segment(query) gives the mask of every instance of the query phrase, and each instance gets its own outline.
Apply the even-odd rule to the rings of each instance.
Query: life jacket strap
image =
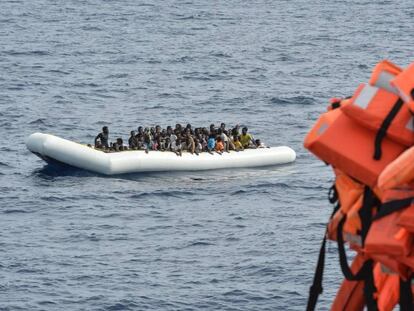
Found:
[[[413,276],[412,276],[405,281],[400,278],[400,297],[399,301],[400,311],[410,311],[414,310],[413,299],[412,286],[412,282]]]
[[[404,104],[403,99],[399,98],[383,121],[379,129],[375,138],[374,146],[374,150],[375,148],[373,159],[377,160],[381,159],[382,153],[381,144],[383,139],[385,138],[387,131],[391,124],[394,119]]]
[[[323,238],[319,253],[317,264],[315,271],[313,282],[310,288],[306,311],[314,311],[316,306],[319,295],[321,295],[323,291],[323,287],[322,286],[324,269],[325,261],[326,243],[327,237],[327,232],[325,232],[324,238]]]
[[[377,291],[374,280],[374,273],[373,271],[374,263],[372,260],[368,260],[367,263],[367,270],[365,279],[364,284],[364,293],[365,301],[367,308],[368,311],[379,311],[378,307],[377,302],[375,298],[375,294]]]
[[[361,209],[358,212],[361,222],[361,246],[364,246],[365,239],[367,235],[373,220],[372,216],[373,208],[380,205],[380,202],[376,197],[372,190],[367,186],[365,186],[363,196],[363,201]]]
[[[317,265],[315,271],[313,282],[310,288],[309,293],[308,301],[306,311],[314,311],[316,306],[319,295],[321,295],[323,291],[323,287],[322,285],[323,281],[323,277],[325,262],[326,244],[328,231],[326,226],[326,228],[320,249],[318,257]],[[340,209],[340,203],[338,200],[339,196],[335,184],[329,189],[328,196],[330,204],[335,204],[333,211],[330,217],[330,221],[336,212],[336,211]]]
[[[395,212],[397,212],[406,208],[410,206],[414,201],[414,197],[410,197],[403,199],[390,201],[385,203],[381,204],[377,213],[373,218],[373,222],[374,221],[389,215]]]

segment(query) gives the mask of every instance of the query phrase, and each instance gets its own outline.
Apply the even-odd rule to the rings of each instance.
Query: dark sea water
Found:
[[[0,167],[0,310],[304,310],[324,227],[331,210],[326,198],[332,178],[330,169],[307,153],[302,146],[304,135],[332,96],[349,96],[359,83],[367,80],[372,67],[381,59],[388,58],[403,66],[413,60],[413,9],[411,1],[242,1],[238,0],[220,1],[80,1],[12,1],[0,0]],[[43,162],[26,150],[23,139],[34,131],[46,132],[85,143],[90,142],[104,124],[109,125],[113,136],[126,136],[139,125],[187,123],[205,125],[222,122],[245,124],[268,145],[289,145],[297,151],[298,157],[295,164],[272,168],[223,170],[210,172],[139,174],[114,177],[105,177],[86,172],[45,167]],[[335,247],[329,244],[324,294],[320,300],[319,310],[327,310],[341,279]]]

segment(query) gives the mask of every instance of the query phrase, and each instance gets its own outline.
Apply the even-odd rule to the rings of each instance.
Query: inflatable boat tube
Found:
[[[109,175],[140,172],[173,171],[190,171],[250,167],[269,166],[289,163],[294,161],[296,157],[294,150],[285,146],[268,148],[250,149],[238,152],[232,151],[220,155],[216,153],[212,154],[204,152],[197,155],[185,152],[184,151],[181,157],[172,152],[150,151],[148,154],[141,150],[135,151],[131,150],[119,152],[106,153],[87,146],[51,135],[39,133],[34,133],[27,138],[26,145],[29,150],[47,162],[58,162],[75,167],[102,174]]]

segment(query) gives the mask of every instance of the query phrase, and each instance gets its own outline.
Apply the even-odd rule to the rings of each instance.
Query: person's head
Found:
[[[135,131],[131,131],[130,134],[131,136],[135,136],[136,132],[135,134]]]
[[[226,125],[224,124],[226,123],[221,123],[221,126],[220,126],[222,130],[224,130]]]
[[[188,123],[186,126],[186,129],[190,129],[190,131],[192,127],[191,124]]]
[[[175,127],[175,129],[180,130],[181,132],[182,126],[182,125],[178,123],[177,123]]]
[[[153,127],[151,127],[150,130],[151,133],[155,133],[155,128]]]
[[[247,127],[243,127],[242,130],[242,134],[245,135],[247,134],[248,130],[248,128]]]
[[[217,137],[217,142],[221,142],[221,140],[222,142],[221,137]]]
[[[145,133],[149,133],[149,131],[150,131],[148,127],[146,127],[144,131]]]
[[[181,138],[177,138],[176,140],[176,144],[177,146],[181,145]]]
[[[233,140],[235,141],[233,142],[238,142],[239,141],[239,137],[238,136],[234,136]]]
[[[107,126],[104,126],[102,129],[103,133],[108,134],[109,132],[109,130]]]
[[[142,133],[143,132],[143,128],[144,127],[140,126],[138,128],[138,133]]]
[[[117,144],[121,146],[123,143],[123,142],[122,138],[117,138],[116,141]]]
[[[210,130],[215,128],[215,126],[212,122],[212,124],[210,124]]]
[[[258,146],[262,145],[261,144],[261,140],[260,139],[256,139],[255,141],[255,145]]]
[[[161,134],[163,136],[165,136],[167,132],[165,129],[162,129]]]
[[[160,133],[161,131],[161,127],[158,125],[156,125],[155,129],[156,133]]]

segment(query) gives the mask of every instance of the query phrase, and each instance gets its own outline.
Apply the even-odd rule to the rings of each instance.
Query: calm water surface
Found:
[[[388,58],[403,66],[413,60],[412,41],[414,11],[411,1],[239,1],[91,1],[12,1],[0,0],[0,130],[3,136],[0,152],[0,310],[304,310],[324,226],[331,209],[326,200],[326,193],[332,179],[329,169],[302,149],[303,137],[331,96],[350,95],[359,83],[367,80],[371,69],[378,60]],[[48,167],[26,150],[23,139],[35,130],[89,143],[104,124],[109,125],[114,137],[120,135],[126,138],[130,130],[140,125],[188,123],[199,126],[222,122],[247,125],[255,135],[270,145],[289,145],[298,152],[296,164],[272,168],[227,170],[196,173],[136,174],[109,178],[80,171],[61,171]],[[330,245],[324,294],[318,307],[327,311],[341,278],[334,244]]]

